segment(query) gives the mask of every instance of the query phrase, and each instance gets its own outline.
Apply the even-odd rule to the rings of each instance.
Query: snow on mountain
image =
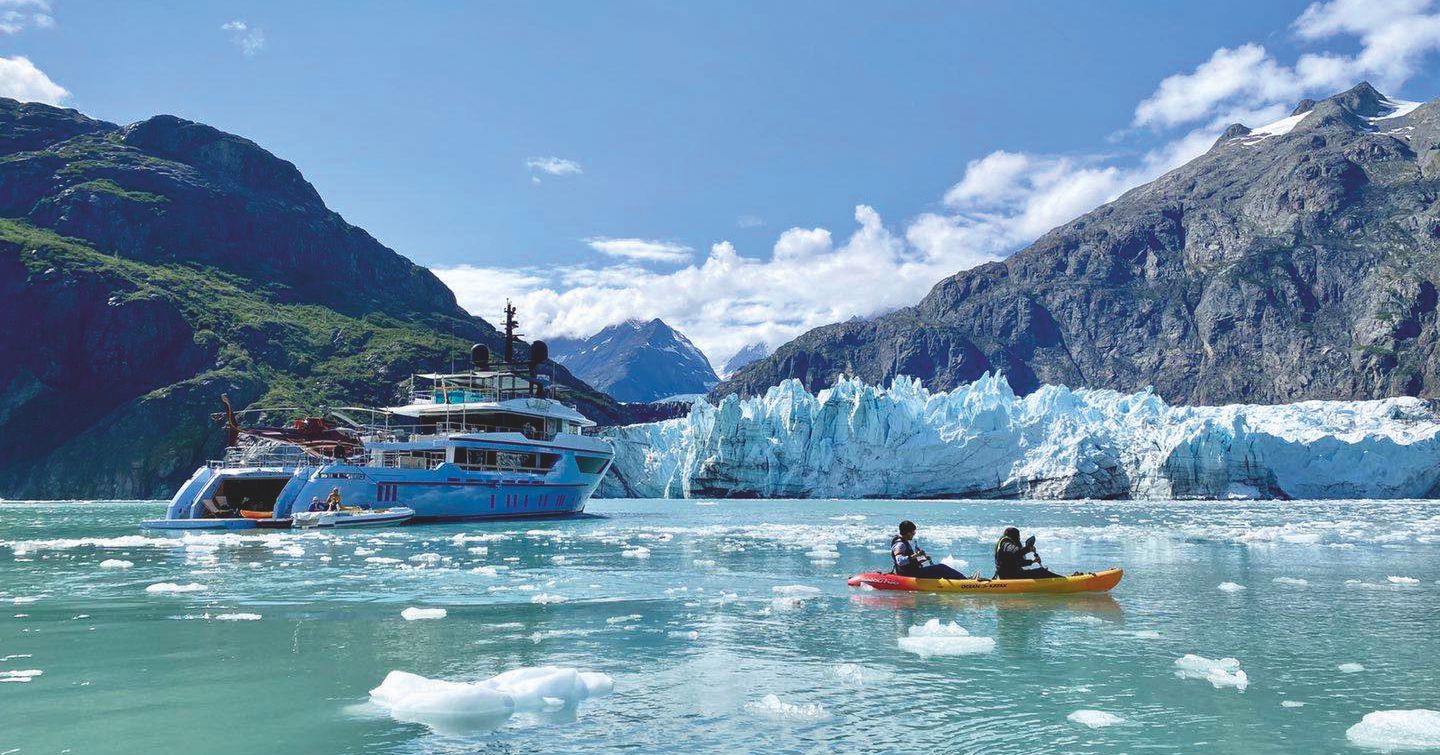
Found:
[[[649,402],[669,396],[706,393],[719,380],[705,355],[685,336],[658,319],[647,321],[633,320],[610,326],[585,339],[554,339],[550,341],[550,356],[591,385],[622,401]]]
[[[1309,401],[1283,405],[1171,406],[1148,390],[1133,394],[1047,385],[1020,399],[999,374],[989,374],[949,392],[928,392],[918,380],[900,376],[887,390],[845,378],[814,396],[792,378],[750,400],[730,395],[717,406],[697,403],[686,418],[609,429],[618,454],[599,494],[614,497],[822,497],[1245,498],[1399,498],[1433,496],[1440,491],[1440,414],[1426,401],[1410,397],[1365,401]]]
[[[743,347],[722,364],[720,372],[721,378],[727,378],[743,367],[769,355],[771,350],[764,342],[755,342]]]

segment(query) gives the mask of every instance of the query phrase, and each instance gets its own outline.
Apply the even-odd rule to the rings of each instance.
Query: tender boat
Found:
[[[404,507],[397,507],[388,509],[299,512],[292,515],[292,526],[296,528],[339,528],[385,526],[398,525],[411,519],[414,515],[414,510]]]
[[[609,441],[587,433],[597,425],[558,398],[552,375],[544,371],[548,350],[542,341],[533,342],[528,363],[515,363],[513,356],[516,341],[514,308],[506,304],[505,360],[492,364],[487,347],[474,345],[470,370],[414,375],[409,382],[410,403],[377,409],[345,408],[323,418],[310,417],[275,426],[242,427],[227,401],[222,418],[230,434],[225,456],[201,467],[175,492],[164,519],[146,521],[142,526],[159,529],[238,529],[291,526],[297,515],[336,495],[344,508],[411,510],[409,523],[579,515],[608,469],[614,454]],[[275,415],[279,410],[248,409],[240,414]]]

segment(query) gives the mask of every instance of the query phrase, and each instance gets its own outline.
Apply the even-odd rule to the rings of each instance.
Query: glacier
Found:
[[[917,379],[897,377],[888,389],[841,377],[832,388],[811,395],[797,380],[788,380],[755,398],[728,396],[715,405],[697,402],[684,418],[605,429],[617,452],[598,497],[974,498],[1305,499],[1434,497],[1440,490],[1440,414],[1431,401],[1409,397],[1364,401],[1309,401],[1280,405],[1173,406],[1149,390],[1134,393],[1049,386],[1019,398],[1000,374],[990,374],[950,392],[930,392]]]

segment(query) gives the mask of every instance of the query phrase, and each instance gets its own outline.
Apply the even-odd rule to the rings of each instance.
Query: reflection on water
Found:
[[[1440,613],[1440,505],[1402,502],[1278,503],[754,502],[598,501],[586,519],[326,533],[257,532],[177,537],[138,533],[132,523],[163,508],[155,504],[0,504],[0,751],[201,752],[362,752],[585,751],[651,748],[688,752],[934,751],[939,752],[1346,752],[1345,730],[1373,710],[1440,707],[1440,646],[1432,630]],[[1061,571],[1124,565],[1126,578],[1112,594],[1045,596],[890,593],[846,588],[851,573],[888,566],[888,535],[901,517],[917,520],[926,550],[983,568],[1001,527],[1012,523],[1038,535],[1047,563]],[[443,680],[478,682],[510,669],[549,665],[600,671],[615,677],[613,695],[549,704],[502,718],[442,707],[394,712],[370,704],[368,694],[394,669]],[[899,641],[932,620],[966,637],[994,639],[989,653],[923,656],[903,651]],[[1175,661],[1185,655],[1238,659],[1249,680],[1244,690],[1176,676]],[[443,619],[405,621],[406,607],[447,609]],[[190,593],[146,592],[161,582],[201,586]],[[919,644],[944,651],[944,634]],[[1357,663],[1366,673],[1342,673],[1337,666]]]

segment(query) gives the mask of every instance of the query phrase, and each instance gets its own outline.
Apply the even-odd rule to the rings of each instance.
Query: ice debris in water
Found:
[[[787,610],[799,606],[803,601],[820,596],[822,593],[820,589],[812,586],[800,585],[773,586],[772,590],[776,597],[772,599],[772,608],[779,610]]]
[[[776,694],[768,694],[758,702],[752,702],[746,703],[745,708],[752,712],[766,717],[798,721],[814,721],[821,720],[830,717],[824,706],[818,703],[796,704],[784,702]]]
[[[29,682],[34,678],[42,675],[44,671],[37,669],[30,669],[28,670],[0,670],[0,683],[25,683]]]
[[[218,614],[213,618],[218,621],[257,621],[262,619],[261,615],[256,613],[240,612],[235,613],[226,613]]]
[[[629,614],[631,615],[614,616],[606,619],[606,623],[612,625],[623,624],[641,620],[643,616],[639,614]]]
[[[1097,616],[1086,614],[1082,614],[1068,618],[1071,623],[1090,625],[1099,625],[1104,623],[1104,619]]]
[[[864,682],[864,669],[856,663],[842,663],[837,665],[832,669],[832,673],[842,681],[859,686],[863,686]]]
[[[1271,581],[1276,584],[1299,587],[1308,586],[1308,580],[1300,578],[1287,577],[1284,576],[1275,578]]]
[[[1366,714],[1360,722],[1350,727],[1346,732],[1347,739],[1358,745],[1387,751],[1403,749],[1417,749],[1440,748],[1440,711],[1425,709],[1407,710],[1383,710]]]
[[[154,594],[173,593],[183,593],[205,591],[208,587],[202,584],[192,582],[187,584],[179,584],[171,582],[163,582],[150,585],[146,587],[146,592]]]
[[[1387,576],[1387,581],[1393,584],[1402,585],[1412,585],[1421,583],[1419,579],[1405,576]]]
[[[530,602],[536,604],[546,605],[551,604],[555,604],[567,602],[568,598],[562,595],[545,593],[537,593],[531,597]]]
[[[365,559],[366,563],[378,565],[388,565],[401,563],[400,559],[389,557],[376,557],[372,556]]]
[[[445,618],[448,614],[447,610],[443,608],[430,608],[408,607],[401,612],[401,616],[407,621],[438,619]]]
[[[373,703],[387,710],[399,720],[422,723],[442,733],[460,732],[497,726],[517,711],[533,711],[573,707],[583,700],[607,694],[613,690],[613,679],[607,674],[581,671],[565,667],[543,666],[518,668],[479,682],[457,682],[432,679],[402,671],[391,671],[380,685],[368,693]]]
[[[923,658],[935,656],[956,656],[989,653],[994,650],[996,644],[994,638],[973,636],[965,629],[952,621],[944,624],[938,619],[931,619],[924,625],[910,627],[908,636],[899,638],[898,645],[901,650],[916,654]]]
[[[1350,662],[1339,664],[1337,668],[1341,673],[1350,674],[1359,673],[1365,671],[1365,667],[1359,663]]]
[[[1188,679],[1196,679],[1210,682],[1216,689],[1231,687],[1243,692],[1248,685],[1248,677],[1244,671],[1240,669],[1240,660],[1233,658],[1223,658],[1216,660],[1192,654],[1187,654],[1175,661],[1177,677]]]
[[[1246,589],[1244,586],[1233,582],[1226,581],[1219,584],[1218,588],[1220,591],[1233,593],[1242,591]]]
[[[1305,703],[1300,701],[1288,700],[1284,700],[1281,702],[1281,706],[1287,708],[1297,708],[1304,707]]]
[[[1069,721],[1092,728],[1102,728],[1121,723],[1125,720],[1117,715],[1104,711],[1089,709],[1081,709],[1071,713],[1066,717]]]
[[[623,549],[621,554],[623,557],[640,559],[649,558],[651,554],[650,548],[643,546]]]
[[[100,562],[99,568],[106,569],[127,569],[135,566],[132,561],[120,559],[107,559]]]

